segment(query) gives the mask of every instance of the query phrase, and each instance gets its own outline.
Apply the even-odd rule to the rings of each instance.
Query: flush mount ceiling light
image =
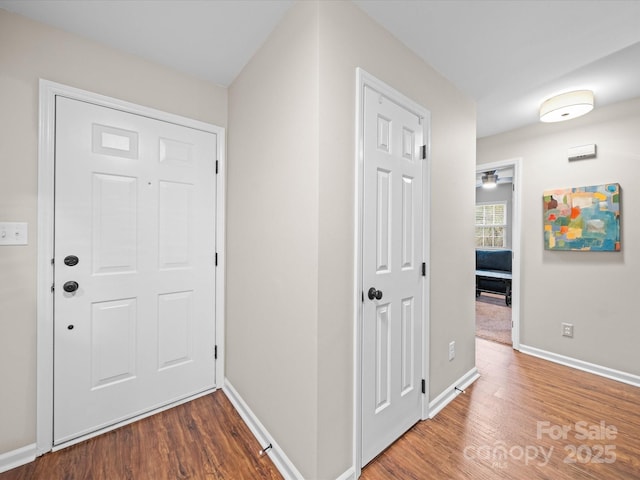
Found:
[[[540,122],[557,122],[569,120],[583,115],[591,111],[594,107],[594,96],[592,91],[588,90],[579,90],[566,93],[552,97],[543,102],[540,108]]]
[[[495,188],[497,185],[498,176],[495,170],[491,171],[488,171],[483,174],[481,178],[482,182],[482,187],[485,188]]]

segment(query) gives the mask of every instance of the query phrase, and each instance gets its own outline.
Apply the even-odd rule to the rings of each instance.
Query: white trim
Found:
[[[362,444],[361,437],[362,428],[361,417],[362,394],[361,390],[362,372],[361,355],[362,319],[363,311],[361,296],[363,291],[362,270],[362,243],[364,176],[364,92],[365,86],[372,88],[400,106],[412,112],[422,120],[424,140],[427,151],[423,172],[423,261],[430,267],[429,220],[430,205],[431,133],[431,113],[423,107],[385,83],[360,68],[356,68],[356,90],[355,163],[356,169],[354,207],[355,215],[354,236],[354,321],[354,362],[353,447],[354,477],[359,478],[362,467],[361,448]],[[422,419],[428,418],[429,381],[427,376],[429,371],[429,358],[427,349],[429,344],[429,306],[430,268],[423,282],[422,341],[422,378],[426,379],[426,391],[422,399]]]
[[[216,388],[220,388],[224,385],[225,371],[225,327],[226,297],[225,293],[226,281],[226,235],[225,231],[226,219],[226,130],[221,127],[216,127],[217,131],[217,150],[218,170],[216,186],[216,250],[218,262],[216,272],[215,313],[216,317],[215,326],[215,333],[217,348],[217,353],[215,379]]]
[[[430,318],[429,314],[430,310],[431,248],[430,238],[431,214],[431,165],[432,161],[431,152],[431,115],[430,111],[425,110],[423,127],[424,143],[426,146],[426,159],[424,160],[423,183],[423,233],[422,237],[423,251],[423,261],[426,262],[426,273],[423,284],[423,300],[422,304],[423,334],[422,356],[423,372],[422,377],[425,381],[425,391],[423,395],[422,408],[422,420],[427,420],[429,411],[428,402],[430,395],[430,359],[429,355],[430,335]]]
[[[356,480],[355,471],[356,470],[352,467],[346,471],[338,477],[337,476],[336,480]]]
[[[362,274],[362,229],[363,207],[361,199],[364,191],[364,143],[363,139],[364,125],[364,107],[362,69],[356,68],[356,98],[355,161],[356,165],[354,205],[355,218],[354,229],[354,294],[354,300],[353,366],[354,370],[353,401],[353,466],[356,478],[360,478],[362,465],[361,446],[361,407],[362,403],[361,386],[361,320],[363,313],[363,304],[359,298],[363,291]]]
[[[55,97],[54,86],[40,79],[39,92],[39,139],[38,162],[38,215],[37,278],[37,371],[36,428],[37,456],[51,450],[53,441],[53,298],[51,290],[53,283],[53,269],[50,262],[53,257],[54,191],[54,162],[55,134]]]
[[[514,171],[512,181],[514,188],[513,194],[511,238],[512,262],[512,294],[511,309],[513,326],[512,331],[512,341],[513,349],[520,350],[520,328],[521,308],[520,310],[521,298],[521,242],[522,208],[522,158],[513,158],[504,160],[476,165],[476,172],[479,173],[488,170],[493,170],[512,166]]]
[[[637,387],[640,387],[640,376],[606,367],[570,357],[525,345],[520,345],[520,352],[559,364],[590,373]]]
[[[217,138],[217,158],[219,162],[219,172],[217,180],[216,248],[218,255],[218,267],[216,271],[216,313],[215,326],[218,355],[216,366],[215,387],[220,387],[224,378],[224,335],[225,223],[225,188],[226,182],[225,129],[221,127],[79,89],[41,79],[39,86],[39,141],[38,164],[38,219],[37,340],[37,377],[36,434],[37,456],[52,450],[53,440],[53,298],[50,291],[53,280],[53,269],[51,262],[54,252],[54,156],[55,126],[55,99],[58,95],[171,123],[216,134]]]
[[[4,453],[0,455],[0,473],[2,473],[34,461],[36,457],[36,444],[35,443]]]
[[[231,384],[227,378],[222,389],[234,407],[259,443],[264,448],[270,444],[273,447],[266,453],[271,459],[276,467],[286,480],[304,480],[304,478],[287,456],[284,451],[272,437],[264,426]],[[256,456],[260,453],[255,452]]]
[[[448,387],[439,395],[429,403],[429,413],[428,418],[432,419],[445,407],[460,394],[463,393],[459,390],[464,390],[479,378],[481,377],[476,367],[473,368]]]

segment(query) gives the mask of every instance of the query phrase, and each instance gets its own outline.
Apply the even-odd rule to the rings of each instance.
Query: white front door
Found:
[[[215,262],[216,188],[215,165],[218,138],[214,134],[60,96],[56,97],[54,313],[54,444],[59,444],[215,387]]]
[[[422,273],[423,251],[423,170],[425,161],[420,154],[423,143],[423,127],[420,117],[384,95],[366,86],[364,96],[364,175],[363,240],[362,254],[364,298],[362,336],[362,465],[366,464],[398,438],[421,418],[422,406],[422,344],[423,278]]]

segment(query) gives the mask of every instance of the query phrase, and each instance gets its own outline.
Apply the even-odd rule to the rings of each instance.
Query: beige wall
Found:
[[[351,3],[322,1],[298,3],[230,88],[228,206],[227,377],[307,479],[334,479],[352,466],[353,416],[353,301],[355,166],[355,70],[358,65],[432,111],[430,346],[430,391],[432,399],[474,367],[474,254],[473,231],[475,170],[475,108],[473,103]],[[448,342],[457,342],[457,359],[448,362]]]
[[[227,111],[227,90],[193,78],[26,19],[0,9],[0,221],[29,222],[29,246],[0,247],[0,396],[0,454],[35,443],[36,367],[36,309],[38,86],[39,77],[46,79],[226,127]]]
[[[431,287],[429,294],[430,314],[429,350],[430,370],[427,375],[432,399],[475,366],[474,319],[474,258],[475,108],[474,103],[354,5],[347,2],[320,2],[320,174],[319,383],[320,407],[319,458],[339,460],[345,465],[350,452],[352,412],[351,400],[347,401],[353,387],[353,297],[355,166],[355,70],[360,67],[431,111],[432,151],[430,189],[431,204],[430,219],[431,258],[429,264]],[[335,478],[338,473],[328,461],[320,464],[320,478]],[[457,355],[454,361],[448,362],[448,343],[456,340]]]
[[[473,212],[475,105],[352,4],[345,2],[305,2],[297,3],[229,90],[227,270],[227,377],[306,479],[333,479],[352,466],[353,384],[353,287],[355,68],[360,66],[432,111],[431,221],[429,378],[431,399],[474,366],[473,307]],[[0,379],[3,383],[0,395],[0,453],[35,442],[35,390],[36,198],[38,77],[47,79],[224,126],[227,122],[227,91],[0,10],[0,131],[5,132],[0,146],[0,220],[29,222],[31,243],[28,247],[0,247]],[[450,340],[457,341],[457,359],[447,361],[447,347]]]
[[[229,113],[227,199],[227,276],[226,377],[305,478],[316,478],[317,422],[317,361],[318,205],[318,57],[317,52],[318,32],[315,2],[306,2],[290,11],[262,48],[244,69],[229,89]]]
[[[635,297],[640,276],[640,227],[636,213],[640,207],[638,184],[640,172],[640,98],[593,110],[586,116],[565,123],[537,125],[478,140],[478,164],[522,156],[522,239],[521,344],[640,376],[640,351],[637,344],[640,333]],[[619,182],[622,190],[621,198],[622,252],[564,252],[544,250],[542,228],[542,193],[547,189],[601,184]],[[567,154],[568,147],[596,143],[599,152],[596,159],[568,162]],[[574,338],[561,337],[561,322],[574,323]]]

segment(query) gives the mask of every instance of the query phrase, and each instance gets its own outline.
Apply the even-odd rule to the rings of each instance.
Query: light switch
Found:
[[[11,245],[28,245],[28,224],[23,222],[0,222],[0,246]]]

